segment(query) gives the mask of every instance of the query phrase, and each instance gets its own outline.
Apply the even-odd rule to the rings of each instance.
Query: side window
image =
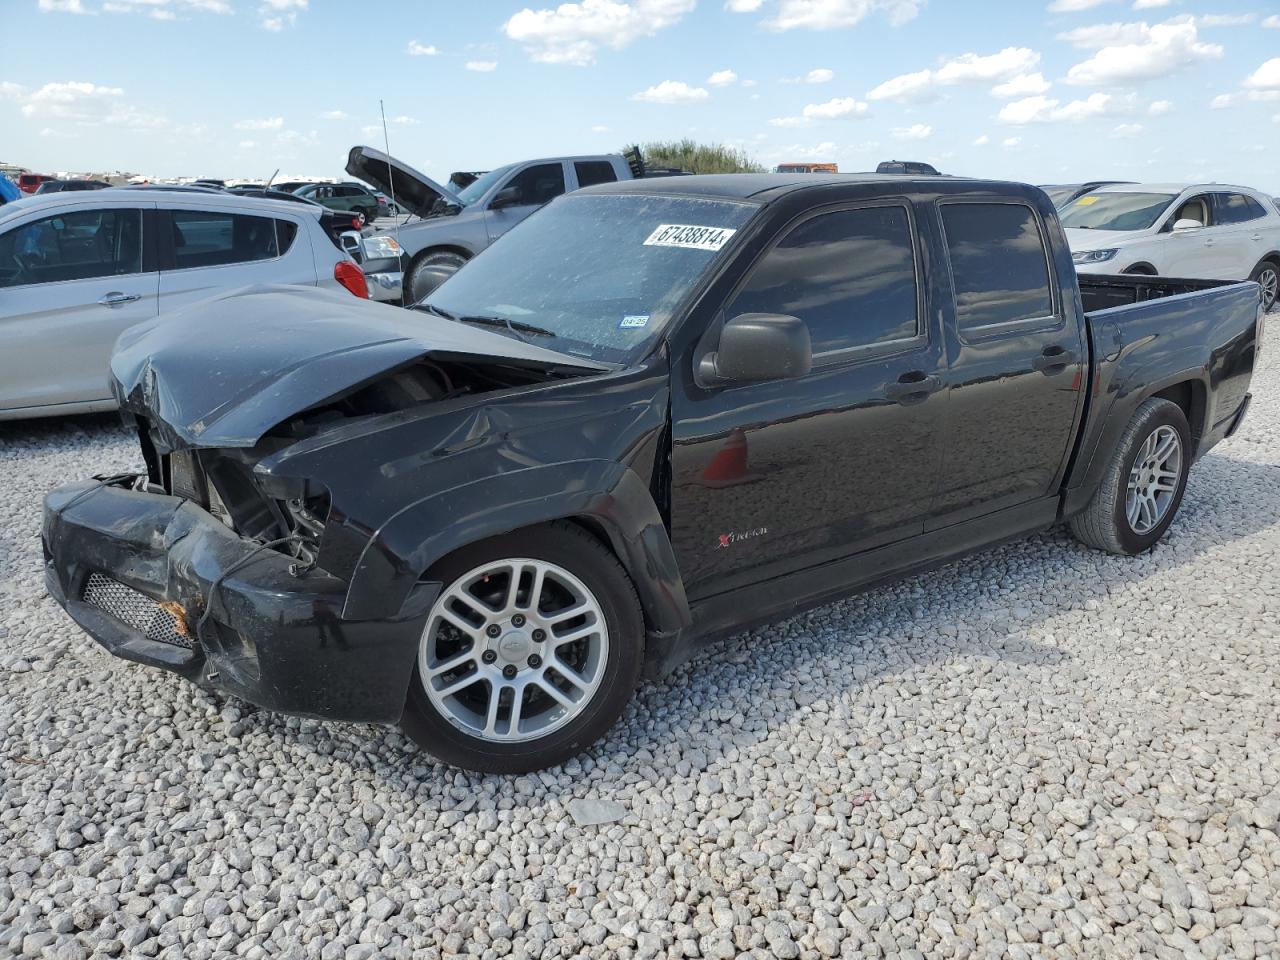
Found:
[[[298,231],[297,223],[286,220],[276,220],[276,239],[279,255],[283,256],[291,248]]]
[[[211,211],[172,211],[171,218],[176,269],[215,266],[270,259],[278,255],[276,222],[273,218]]]
[[[577,161],[574,165],[579,187],[585,187],[601,183],[615,182],[617,178],[613,165],[608,161]]]
[[[136,274],[141,272],[142,256],[142,218],[140,210],[107,209],[103,210],[77,211],[47,217],[13,228],[0,236],[0,287],[6,287]]]
[[[911,222],[905,207],[889,205],[834,212],[817,216],[796,226],[753,267],[751,274],[726,311],[727,318],[746,313],[769,313],[795,316],[806,322],[815,354],[912,338],[918,331],[917,277]]]
[[[1224,225],[1247,222],[1265,216],[1265,209],[1253,199],[1243,194],[1218,193],[1214,195],[1215,201],[1215,220],[1220,224]]]
[[[998,324],[1051,316],[1054,312],[1045,247],[1036,216],[1030,207],[1016,203],[965,203],[943,203],[940,208],[951,271],[959,327],[962,331]]]
[[[546,203],[565,192],[565,183],[562,163],[549,163],[528,167],[514,176],[505,186],[517,188],[521,199],[518,205],[540,205]]]
[[[1173,217],[1167,223],[1165,229],[1171,230],[1177,221],[1185,219],[1193,220],[1204,226],[1210,226],[1213,222],[1210,213],[1209,197],[1205,194],[1190,199],[1184,202]]]

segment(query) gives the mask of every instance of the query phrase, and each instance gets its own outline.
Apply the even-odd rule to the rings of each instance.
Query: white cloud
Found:
[[[1247,89],[1264,91],[1280,90],[1280,57],[1269,59],[1258,67],[1241,85]]]
[[[487,61],[476,60],[472,61],[467,61],[464,68],[468,71],[486,73],[495,71],[499,64],[495,61]]]
[[[803,109],[802,114],[805,118],[815,119],[830,119],[850,115],[862,115],[867,113],[868,105],[851,97],[835,98],[823,103],[806,105]]]
[[[1169,6],[1174,0],[1134,0],[1132,7],[1135,10],[1158,8]]]
[[[894,128],[891,133],[896,139],[907,140],[921,140],[926,139],[932,134],[933,128],[929,125],[921,123],[916,123],[909,127],[899,128]]]
[[[754,12],[760,8],[763,4],[765,0],[726,0],[725,5],[725,9],[734,13],[749,13]]]
[[[240,140],[237,146],[241,149],[253,149],[256,145],[256,141],[252,140]]]
[[[1047,8],[1050,12],[1059,13],[1084,11],[1101,5],[1109,0],[1053,0]]]
[[[533,60],[546,63],[584,65],[592,63],[600,46],[622,49],[641,37],[652,35],[676,23],[695,7],[696,0],[633,0],[627,3],[616,0],[582,0],[576,3],[564,3],[553,9],[522,9],[505,22],[502,29],[508,38],[522,44]]]
[[[610,127],[603,125],[595,125],[591,127],[591,132],[596,133],[605,133],[610,131]]]
[[[55,119],[69,121],[80,126],[116,126],[139,131],[154,130],[168,126],[170,121],[166,117],[141,110],[123,101],[124,89],[80,81],[49,82],[33,90],[11,82],[0,83],[0,98],[18,103],[23,116],[33,119]]]
[[[284,117],[277,117],[262,119],[250,119],[238,121],[234,125],[235,129],[242,130],[278,130],[282,128],[284,123]]]
[[[1095,93],[1084,99],[1072,101],[1064,105],[1056,99],[1034,96],[1010,102],[1003,107],[997,116],[1000,121],[1007,124],[1022,125],[1037,123],[1076,122],[1132,110],[1132,101],[1127,96],[1123,98],[1103,93]]]
[[[1057,39],[1082,49],[1099,49],[1120,44],[1139,43],[1149,36],[1149,25],[1141,22],[1115,22],[1080,27],[1058,34]]]
[[[261,28],[271,32],[279,32],[288,27],[292,27],[296,22],[298,13],[308,8],[308,0],[263,0],[258,12]]]
[[[1270,15],[1261,22],[1261,26],[1265,28],[1280,29],[1280,15]]]
[[[854,26],[873,13],[881,13],[887,16],[891,25],[898,26],[915,18],[925,0],[779,0],[772,18],[763,21],[763,25],[769,30],[782,31],[794,29],[826,30],[846,28]]]
[[[421,43],[416,39],[410,41],[407,47],[407,53],[412,56],[437,56],[439,52],[438,48],[433,45],[426,45]]]
[[[1122,123],[1114,127],[1111,134],[1112,138],[1129,138],[1136,137],[1144,131],[1143,125],[1136,123]]]
[[[177,20],[180,14],[199,12],[221,14],[232,14],[232,7],[224,0],[107,0],[101,7],[102,12],[114,14],[136,14],[163,21]],[[74,12],[92,12],[81,9],[81,0],[74,0]],[[71,9],[57,0],[57,5],[47,9]],[[41,3],[41,8],[46,9],[45,3]]]
[[[809,119],[802,116],[790,116],[773,118],[768,121],[770,126],[782,128],[794,128],[806,126],[810,123]]]
[[[1040,72],[1017,75],[1007,81],[992,88],[991,93],[998,98],[1010,99],[1040,94],[1047,92],[1051,85]]]
[[[692,87],[681,81],[666,80],[633,95],[631,99],[637,101],[664,104],[681,104],[699,102],[707,99],[710,95],[706,89],[698,87]]]
[[[341,120],[346,119],[348,115],[344,111],[338,110],[324,111],[320,115],[320,119],[331,120]]]
[[[729,86],[736,82],[738,78],[736,72],[731,69],[725,69],[714,72],[710,75],[706,82],[711,86]]]
[[[63,12],[77,14],[84,14],[89,13],[82,6],[81,0],[39,0],[38,9],[44,12]]]
[[[973,141],[972,146],[984,146],[990,144],[990,137],[986,134],[982,134]]]
[[[1013,148],[1020,145],[1022,138],[1017,136],[1012,136],[1004,139],[1002,142],[1002,146],[1006,148]]]
[[[829,82],[834,79],[834,72],[826,68],[817,68],[810,71],[806,74],[804,79],[806,83],[813,84],[820,84]]]
[[[1160,78],[1177,72],[1196,63],[1221,58],[1223,54],[1223,46],[1200,41],[1195,23],[1183,21],[1160,24],[1149,27],[1143,23],[1144,40],[1103,47],[1090,58],[1071,67],[1065,80],[1070,84],[1085,85],[1125,84]]]
[[[387,120],[387,124],[400,126],[419,125],[421,121],[413,117],[405,115],[397,115]]]
[[[1195,18],[1196,25],[1206,27],[1223,27],[1248,25],[1254,22],[1256,15],[1251,14],[1229,14],[1225,15],[1209,14]]]
[[[1008,47],[988,56],[967,53],[944,60],[936,70],[926,69],[897,76],[878,85],[866,94],[869,100],[895,100],[901,102],[922,102],[938,96],[938,88],[972,82],[990,82],[1009,79],[1029,72],[1039,63],[1040,53],[1025,47]]]
[[[1232,105],[1236,99],[1234,94],[1225,93],[1217,95],[1211,100],[1210,105],[1211,109],[1223,109]]]
[[[1168,100],[1158,100],[1151,103],[1148,108],[1148,114],[1152,116],[1159,116],[1164,115],[1172,111],[1173,107],[1173,103]]]

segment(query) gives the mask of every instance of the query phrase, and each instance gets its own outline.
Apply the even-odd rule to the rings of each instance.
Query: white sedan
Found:
[[[1126,184],[1101,187],[1070,202],[1059,213],[1078,273],[1139,274],[1198,279],[1253,280],[1259,283],[1267,310],[1275,304],[1280,283],[1280,211],[1274,198],[1249,188],[1219,184]]]
[[[0,420],[114,409],[116,404],[109,387],[109,360],[116,338],[125,328],[218,293],[254,284],[296,284],[346,289],[359,297],[369,295],[363,271],[329,237],[320,224],[320,207],[202,190],[153,187],[59,193],[16,201],[0,208]]]

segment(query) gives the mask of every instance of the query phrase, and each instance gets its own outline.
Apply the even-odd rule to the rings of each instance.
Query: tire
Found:
[[[1263,260],[1254,269],[1250,275],[1249,279],[1258,283],[1262,288],[1263,306],[1264,312],[1268,312],[1274,308],[1280,296],[1280,264],[1273,260]]]
[[[1149,549],[1160,540],[1174,519],[1184,494],[1191,460],[1190,429],[1185,415],[1178,405],[1165,399],[1153,398],[1142,402],[1122,434],[1098,489],[1084,511],[1070,520],[1070,527],[1077,539],[1091,547],[1122,555],[1136,555]],[[1136,523],[1130,520],[1129,484],[1131,479],[1144,480],[1143,476],[1134,476],[1135,463],[1151,438],[1157,437],[1156,448],[1171,436],[1177,439],[1178,464],[1175,471],[1166,460],[1165,465],[1173,476],[1173,486],[1167,490],[1167,477],[1154,498],[1158,503],[1157,516],[1147,509],[1141,509]],[[1142,470],[1144,463],[1139,461],[1137,469]]]
[[[408,295],[405,302],[412,305],[420,302],[467,262],[467,258],[453,251],[435,251],[421,256],[412,264],[407,281]]]
[[[401,726],[427,752],[451,765],[485,773],[524,773],[560,764],[592,745],[617,721],[636,686],[643,662],[644,622],[634,586],[616,557],[585,531],[567,522],[557,522],[481,541],[455,552],[432,568],[424,579],[445,584],[425,623]],[[593,604],[589,612],[555,622],[555,613]],[[513,694],[519,689],[521,717],[513,724]],[[581,637],[553,646],[556,635]],[[542,584],[537,600],[531,597],[534,582]],[[560,693],[555,699],[548,695],[548,684]],[[578,684],[569,682],[568,669],[578,677]],[[514,603],[509,592],[513,581],[517,586]]]

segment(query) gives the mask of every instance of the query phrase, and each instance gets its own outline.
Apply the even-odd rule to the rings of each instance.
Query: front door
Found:
[[[937,392],[941,343],[924,310],[920,264],[911,208],[903,201],[857,205],[812,215],[786,230],[760,258],[728,302],[722,317],[764,312],[799,317],[809,328],[815,358],[811,373],[795,379],[708,390],[699,388],[686,370],[672,400],[673,450],[672,539],[689,598],[695,600],[918,534],[934,492],[943,395]]]
[[[1043,224],[1033,208],[1022,202],[942,202],[938,207],[944,248],[952,279],[954,321],[947,324],[947,405],[945,409],[944,454],[936,499],[926,529],[935,529],[1034,501],[1054,494],[1075,434],[1076,417],[1083,401],[1087,356],[1075,303],[1066,304],[1055,295]]]
[[[493,242],[544,204],[565,192],[565,175],[563,162],[551,162],[527,166],[510,176],[497,193],[503,193],[509,189],[515,192],[514,201],[498,207],[490,206],[485,215],[485,222],[489,241]]]
[[[158,276],[153,257],[144,251],[143,210],[140,206],[106,204],[90,209],[78,208],[25,221],[0,235],[0,362],[0,408],[19,408],[110,400],[109,359],[115,340],[125,328],[156,316]]]
[[[1226,240],[1215,218],[1211,194],[1205,193],[1186,199],[1166,223],[1165,227],[1168,231],[1161,234],[1165,248],[1160,273],[1165,276],[1196,279],[1214,279],[1229,276],[1229,254],[1220,241]],[[1193,220],[1204,225],[1200,229],[1172,230],[1172,225],[1180,220]]]

